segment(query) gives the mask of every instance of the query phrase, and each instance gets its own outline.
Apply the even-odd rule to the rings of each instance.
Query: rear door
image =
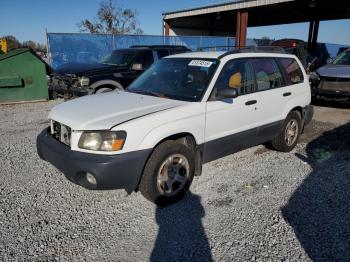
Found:
[[[285,79],[278,63],[275,58],[269,57],[259,57],[251,59],[256,78],[256,91],[259,96],[258,124],[260,130],[266,131],[267,132],[260,134],[264,136],[270,136],[276,132],[278,132],[281,119],[281,115],[284,107],[284,103],[290,98],[282,96],[289,91],[284,89],[286,86]]]

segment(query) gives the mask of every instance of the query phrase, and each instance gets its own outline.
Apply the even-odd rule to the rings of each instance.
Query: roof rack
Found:
[[[225,51],[220,49],[236,49],[236,46],[230,45],[223,45],[219,46],[210,46],[202,47],[198,47],[197,51]]]
[[[275,53],[286,54],[286,52],[282,47],[274,46],[257,46],[259,47],[253,46],[248,46],[250,47],[238,48],[237,48],[231,51],[228,51],[220,56],[219,55],[219,59],[226,56],[231,54],[244,53]]]
[[[186,46],[182,45],[133,45],[129,47],[132,48],[167,48],[180,49],[178,48],[185,49],[189,49]]]

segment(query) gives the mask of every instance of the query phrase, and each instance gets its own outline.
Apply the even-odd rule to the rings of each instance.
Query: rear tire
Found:
[[[139,189],[143,196],[150,201],[161,206],[165,206],[176,202],[184,196],[188,190],[193,180],[195,169],[195,157],[193,151],[186,145],[178,141],[166,141],[156,147],[147,162],[140,182]]]
[[[270,142],[271,147],[276,150],[278,151],[285,152],[289,152],[295,147],[298,142],[302,129],[301,125],[302,121],[300,113],[296,111],[291,111],[288,115],[283,124],[282,130],[281,131],[279,135],[272,140]]]

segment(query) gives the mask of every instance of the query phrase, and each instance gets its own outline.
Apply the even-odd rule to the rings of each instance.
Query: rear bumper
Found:
[[[37,136],[37,152],[41,159],[49,162],[61,171],[68,179],[74,183],[89,189],[98,189],[102,190],[111,189],[124,189],[129,193],[137,189],[146,162],[152,150],[151,149],[131,152],[118,155],[105,155],[85,153],[71,150],[69,147],[51,137],[46,128]],[[93,174],[97,182],[96,186],[89,183],[86,178],[86,173]]]
[[[308,125],[312,120],[314,113],[314,109],[312,105],[309,105],[303,108],[303,114],[304,114],[303,118],[304,122],[304,126]]]

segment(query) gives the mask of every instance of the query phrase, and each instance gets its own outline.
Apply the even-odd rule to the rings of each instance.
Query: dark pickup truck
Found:
[[[85,63],[68,63],[60,66],[50,78],[49,83],[49,93],[52,98],[61,97],[70,98],[76,96],[80,96],[97,93],[108,92],[116,89],[123,90],[145,70],[151,66],[154,62],[166,56],[191,51],[186,46],[162,45],[154,45],[150,46],[133,46],[123,49],[116,49],[98,63],[89,64]]]

